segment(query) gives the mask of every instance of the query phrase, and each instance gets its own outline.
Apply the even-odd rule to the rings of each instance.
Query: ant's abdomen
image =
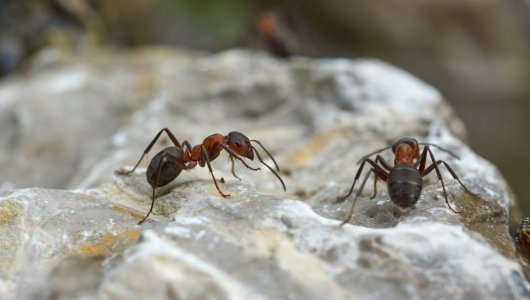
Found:
[[[162,163],[161,169],[156,186],[154,186],[155,176],[157,169],[164,154],[168,154],[173,157],[182,160],[182,151],[175,147],[168,147],[158,153],[154,156],[146,170],[146,174],[147,180],[150,185],[155,188],[167,185],[169,183],[175,179],[179,174],[183,170],[173,163]]]
[[[402,166],[397,166],[390,171],[387,183],[388,190],[391,200],[397,205],[401,207],[408,207],[414,205],[420,197],[422,188],[422,177],[418,170],[408,165],[404,165]]]

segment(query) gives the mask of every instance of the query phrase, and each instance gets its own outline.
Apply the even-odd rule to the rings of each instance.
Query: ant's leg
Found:
[[[444,183],[443,178],[440,171],[438,167],[438,164],[433,154],[430,150],[428,145],[426,145],[421,155],[420,165],[419,167],[419,171],[422,175],[422,177],[426,175],[432,171],[432,169],[434,169],[442,185],[443,192],[446,203],[452,212],[456,213],[461,213],[452,208],[448,200],[447,194]],[[425,163],[427,154],[429,155],[432,161],[432,165],[431,165],[425,169]]]
[[[342,226],[350,221],[352,217],[355,205],[359,195],[365,184],[369,176],[373,170],[373,168],[367,172],[367,173],[362,183],[361,182],[361,186],[356,195],[356,196],[348,213],[348,217],[344,220],[342,222],[339,226]],[[352,185],[352,189],[353,191],[353,187]],[[350,193],[351,195],[351,190]]]
[[[182,142],[182,149],[181,147],[183,157],[187,160],[191,160],[192,147],[190,143],[186,140]]]
[[[286,191],[286,187],[285,184],[280,176],[275,172],[273,168],[272,168],[264,162],[261,156],[255,147],[251,145],[259,161],[269,169],[280,181],[284,190],[285,191]]]
[[[167,128],[162,128],[164,129],[160,130],[144,151],[141,157],[132,170],[128,171],[120,170],[114,172],[118,175],[127,175],[135,171],[135,170],[141,162],[145,156],[150,150],[154,144],[158,139],[163,132],[165,131],[173,143],[176,147],[182,150],[182,148],[180,144],[176,138],[171,131]]]
[[[222,146],[232,157],[238,160],[242,163],[249,169],[253,171],[257,171],[261,169],[259,168],[253,168],[246,163],[239,155],[232,150],[226,145],[223,143],[216,143]]]
[[[380,164],[382,167],[388,171],[390,171],[392,168],[388,162],[380,155],[377,155],[375,161],[375,162]],[[374,186],[373,188],[374,192],[372,196],[369,198],[373,199],[376,197],[377,191],[377,185],[378,177],[375,173],[374,175]]]
[[[286,187],[282,179],[270,166],[265,163],[256,148],[251,145],[259,161],[269,169],[280,181],[283,187],[284,191],[286,191]],[[253,168],[251,167],[240,157],[232,150],[226,145],[222,143],[219,143],[223,148],[233,156],[233,158],[237,159],[243,163],[247,168],[252,170],[255,171],[260,170],[260,168]]]
[[[229,157],[231,161],[231,171],[234,177],[235,177],[239,180],[241,181],[241,178],[239,177],[235,174],[235,163],[234,158],[231,154]]]
[[[152,202],[150,208],[148,212],[144,217],[143,219],[138,222],[138,225],[141,225],[148,217],[152,211],[153,209],[156,197],[156,188],[158,184],[159,177],[162,167],[167,161],[167,160],[166,156],[163,156],[160,160],[155,172],[154,177],[152,188]]]
[[[363,159],[361,164],[354,178],[354,180],[349,191],[345,196],[339,197],[336,200],[336,202],[342,202],[346,200],[352,193],[354,189],[354,187],[356,183],[359,178],[362,171],[364,167],[365,163],[371,161],[370,159],[366,158],[367,159]],[[376,165],[375,161],[372,165]]]
[[[224,194],[219,187],[216,180],[214,175],[213,172],[208,155],[206,151],[205,146],[201,144],[201,152],[202,160],[204,160],[205,161],[213,180],[216,187],[219,193],[225,198],[230,196],[231,195]]]
[[[374,170],[374,171],[379,177],[385,181],[388,176],[388,173],[380,166],[375,162],[369,158],[365,158],[362,162],[356,174],[352,185],[349,191],[345,196],[340,197],[335,201],[340,202],[342,202],[346,200],[352,193],[354,189],[354,187],[361,174],[365,164],[367,162],[371,165]],[[383,175],[385,179],[382,178]]]
[[[362,191],[372,171],[376,177],[377,178],[375,179],[380,178],[385,181],[387,180],[388,176],[385,172],[381,173],[382,169],[379,169],[371,168],[367,173],[361,184],[361,185],[354,198],[352,205],[348,214],[348,217],[338,226],[342,226],[347,223],[351,220],[356,202]],[[381,168],[380,167],[376,165],[379,168]]]
[[[150,209],[146,216],[137,224],[141,225],[149,216],[153,209],[156,197],[156,189],[158,186],[160,176],[163,166],[167,164],[171,164],[175,165],[181,169],[187,170],[192,168],[196,165],[187,165],[180,159],[168,153],[164,153],[161,157],[154,174],[152,185],[153,190],[152,195],[152,201]]]
[[[176,147],[182,150],[183,150],[181,145],[178,140],[174,135],[168,128],[165,128],[161,130],[166,132],[170,139]]]
[[[251,142],[255,142],[259,144],[260,146],[265,152],[273,162],[278,172],[280,172],[278,165],[273,157],[266,148],[262,145],[260,141],[256,140],[250,140]],[[253,146],[253,148],[257,153],[257,151]]]
[[[164,158],[169,162],[177,166],[181,169],[184,170],[188,170],[193,168],[196,166],[196,162],[189,163],[188,166],[180,157],[180,159],[170,154],[166,154],[162,157]]]
[[[437,162],[436,160],[436,165],[442,164],[442,162],[454,179],[458,181],[460,184],[465,190],[467,192],[472,195],[477,196],[478,194],[471,192],[464,184],[459,178],[454,171],[449,165],[449,164],[442,160],[438,160]],[[430,173],[434,168],[434,164],[432,164],[424,170],[424,174],[426,175]]]
[[[375,162],[380,164],[382,167],[388,171],[389,171],[393,168],[392,167],[381,155],[377,155],[375,161]]]
[[[376,197],[377,191],[377,186],[378,176],[374,174],[374,180],[373,191],[373,195],[369,198],[372,200]]]
[[[424,148],[420,157],[420,163],[418,169],[420,173],[421,174],[423,175],[425,169],[427,156],[429,150],[429,146],[424,146]]]
[[[191,144],[186,140],[182,142],[182,146],[186,147],[186,148],[191,154],[192,149]]]

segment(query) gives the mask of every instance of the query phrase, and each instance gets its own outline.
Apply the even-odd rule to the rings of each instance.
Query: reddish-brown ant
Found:
[[[387,188],[392,202],[399,206],[404,208],[414,205],[420,197],[423,185],[423,178],[435,169],[438,179],[440,180],[447,205],[453,213],[460,213],[451,207],[448,200],[444,182],[440,171],[438,165],[443,164],[452,175],[468,193],[474,195],[460,180],[456,174],[448,164],[442,160],[436,160],[429,146],[432,146],[444,151],[457,158],[455,154],[436,145],[425,143],[418,143],[414,138],[402,138],[392,145],[370,153],[359,160],[360,166],[356,174],[352,185],[348,193],[344,196],[337,199],[338,202],[342,202],[351,195],[366,163],[370,164],[371,168],[366,175],[355,197],[347,218],[341,223],[341,227],[351,219],[356,201],[361,193],[368,178],[371,173],[375,173],[374,186],[374,193],[372,199],[376,197],[376,188],[377,180],[380,179],[387,182]],[[394,154],[394,168],[380,155],[376,156],[375,161],[368,157],[381,152],[390,148]],[[427,155],[431,158],[432,164],[426,167]],[[425,145],[420,156],[420,145]]]
[[[202,143],[193,147],[186,141],[181,144],[168,128],[163,128],[154,138],[144,151],[142,156],[132,170],[128,171],[115,171],[119,175],[126,175],[134,172],[145,156],[150,150],[163,132],[166,132],[175,147],[168,147],[156,154],[151,161],[146,171],[147,182],[152,186],[152,201],[150,209],[146,216],[139,223],[143,223],[152,212],[156,196],[156,188],[164,186],[168,184],[178,176],[182,170],[188,170],[193,168],[198,164],[202,167],[207,166],[218,191],[223,197],[230,197],[221,191],[214,176],[210,162],[217,158],[223,149],[227,151],[231,160],[232,164],[231,172],[236,178],[241,179],[235,174],[234,167],[234,159],[240,160],[246,168],[255,171],[260,170],[260,168],[251,168],[242,158],[253,160],[255,153],[259,161],[269,169],[280,181],[285,192],[286,188],[281,177],[270,166],[265,163],[257,150],[250,142],[254,142],[258,144],[272,160],[279,173],[279,168],[276,162],[272,156],[258,140],[250,140],[246,136],[239,132],[231,132],[225,136],[218,134],[213,134],[205,138]]]
[[[279,17],[274,11],[269,11],[262,14],[259,19],[258,26],[258,36],[260,40],[264,42],[266,46],[268,51],[272,54],[277,57],[284,58],[291,56],[290,50],[288,48],[285,39],[286,37],[279,34],[281,27],[286,26],[281,21]]]

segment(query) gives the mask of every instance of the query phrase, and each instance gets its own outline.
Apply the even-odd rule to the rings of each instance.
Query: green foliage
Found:
[[[232,39],[235,37],[240,36],[245,32],[249,17],[249,10],[247,2],[242,0],[227,0],[223,1],[209,0],[155,0],[157,5],[162,9],[163,13],[171,17],[183,19],[203,30],[210,32],[220,37],[220,39]]]

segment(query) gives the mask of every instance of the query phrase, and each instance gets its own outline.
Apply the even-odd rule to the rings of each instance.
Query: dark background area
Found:
[[[14,72],[24,73],[24,60],[43,47],[56,47],[79,51],[90,48],[107,46],[128,48],[157,44],[163,44],[214,52],[233,47],[267,48],[274,53],[302,55],[316,57],[374,57],[387,61],[412,73],[439,89],[453,106],[464,122],[469,133],[469,142],[474,150],[497,165],[510,184],[526,214],[530,216],[530,190],[527,183],[530,179],[530,164],[528,158],[530,151],[530,88],[528,83],[530,76],[530,1],[473,0],[408,1],[386,0],[377,1],[335,0],[323,1],[307,0],[273,1],[247,0],[113,0],[0,0],[0,76],[8,76]],[[258,26],[261,20],[268,20],[268,27]],[[266,28],[274,29],[267,35]]]

